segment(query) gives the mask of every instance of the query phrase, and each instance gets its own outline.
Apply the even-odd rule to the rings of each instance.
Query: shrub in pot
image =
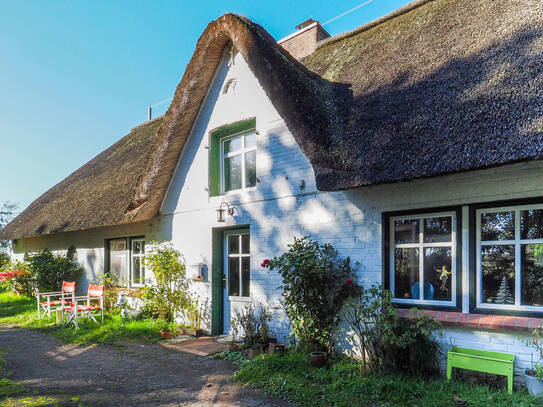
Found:
[[[542,344],[543,336],[543,327],[537,327],[532,329],[530,338],[525,341],[527,345],[533,346],[537,353],[540,360],[536,363],[533,362],[533,353],[532,356],[532,364],[531,368],[525,370],[524,375],[525,383],[530,394],[534,396],[543,397],[543,342]]]

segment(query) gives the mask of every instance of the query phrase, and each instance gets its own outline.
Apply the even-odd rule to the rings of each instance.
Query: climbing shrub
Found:
[[[161,319],[171,322],[180,311],[187,309],[190,303],[190,296],[188,290],[188,282],[185,271],[185,266],[180,259],[180,253],[171,246],[167,244],[160,244],[154,243],[146,255],[144,262],[145,266],[153,273],[154,279],[147,281],[146,285],[142,290],[142,298],[145,304],[145,312]]]
[[[353,280],[350,257],[341,258],[338,253],[331,244],[322,244],[307,237],[299,238],[295,238],[294,243],[288,245],[288,250],[281,255],[272,259],[266,259],[261,265],[272,271],[277,271],[282,278],[282,303],[286,313],[292,325],[292,333],[296,338],[301,346],[315,350],[332,349],[331,337],[340,320],[340,312],[346,300],[350,297],[359,294],[359,287]]]

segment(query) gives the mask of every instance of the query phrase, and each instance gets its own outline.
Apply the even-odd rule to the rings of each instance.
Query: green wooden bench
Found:
[[[514,356],[513,354],[457,347],[453,347],[448,351],[447,370],[447,380],[451,379],[452,367],[506,376],[508,381],[508,394],[512,394],[513,386],[513,374]]]

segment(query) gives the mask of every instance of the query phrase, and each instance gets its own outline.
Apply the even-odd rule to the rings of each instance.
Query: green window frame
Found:
[[[222,127],[210,133],[210,149],[209,190],[211,196],[219,196],[231,191],[244,189],[256,186],[256,119],[253,118]],[[236,161],[239,167],[238,171],[240,182],[236,184],[227,178],[228,170],[229,166],[232,161]],[[251,134],[255,134],[255,139],[254,144],[249,145],[248,141]],[[248,171],[248,162],[249,162],[251,170]]]

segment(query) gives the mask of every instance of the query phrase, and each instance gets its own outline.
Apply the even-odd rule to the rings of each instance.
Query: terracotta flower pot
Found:
[[[227,349],[230,351],[237,351],[239,347],[240,346],[236,343],[229,343],[231,344],[227,344]]]
[[[326,353],[324,352],[311,352],[309,361],[311,366],[315,367],[320,368],[324,366],[326,362]]]
[[[161,335],[163,339],[171,339],[172,337],[172,331],[170,330],[160,330]]]
[[[262,354],[262,350],[259,348],[257,349],[250,349],[249,352],[249,358],[252,359]]]

